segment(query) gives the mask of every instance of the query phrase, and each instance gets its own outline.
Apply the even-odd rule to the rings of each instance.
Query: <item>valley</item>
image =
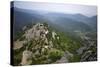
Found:
[[[12,65],[30,65],[43,64],[64,63],[77,62],[92,61],[96,61],[97,59],[97,23],[97,19],[96,21],[97,16],[89,17],[79,14],[67,14],[52,12],[42,11],[38,11],[32,10],[34,11],[24,9],[14,8],[14,14],[13,16],[15,21],[13,23],[13,48],[12,46],[13,52],[12,50],[14,58],[13,56],[14,64]],[[11,10],[13,8],[12,6]]]

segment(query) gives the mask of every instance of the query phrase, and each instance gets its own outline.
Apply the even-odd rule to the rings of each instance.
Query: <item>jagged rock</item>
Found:
[[[55,39],[56,34],[57,35],[53,30],[52,34],[52,38]]]
[[[32,59],[31,61],[32,56],[32,52],[27,50],[23,51],[22,59],[21,64],[22,65],[28,65],[32,63]]]
[[[18,41],[14,42],[14,49],[17,50],[15,49],[20,49],[22,47],[24,46],[22,45],[26,43],[26,41],[22,41],[16,40]]]

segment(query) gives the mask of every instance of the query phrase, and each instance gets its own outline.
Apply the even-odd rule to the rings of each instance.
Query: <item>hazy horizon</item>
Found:
[[[68,14],[81,14],[89,17],[97,15],[97,7],[95,6],[79,5],[73,4],[64,4],[58,3],[60,4],[56,3],[47,3],[37,2],[33,2],[19,1],[14,1],[14,7],[25,9],[34,10],[39,10],[51,12],[56,12]]]

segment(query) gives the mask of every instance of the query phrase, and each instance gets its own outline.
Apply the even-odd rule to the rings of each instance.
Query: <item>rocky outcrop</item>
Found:
[[[22,53],[22,56],[20,64],[23,65],[38,64],[44,63],[42,64],[47,63],[55,62],[51,59],[53,58],[56,57],[55,61],[58,60],[57,56],[55,55],[53,56],[55,57],[51,56],[51,55],[50,53],[54,51],[54,54],[55,54],[59,53],[58,54],[58,57],[59,57],[63,56],[59,54],[61,53],[62,54],[63,52],[54,46],[57,45],[61,45],[60,44],[60,42],[61,41],[57,41],[60,39],[58,35],[56,35],[58,34],[54,32],[56,31],[49,30],[49,29],[48,25],[38,23],[34,25],[29,29],[27,30],[24,29],[26,29],[26,26],[22,29],[25,30],[25,32],[26,33],[22,36],[26,38],[25,39],[21,41],[17,40],[14,45],[16,45],[17,42],[17,45],[20,45],[18,49],[18,47],[15,47],[15,51],[17,48],[17,50],[19,49],[23,49],[23,47],[25,48]],[[57,52],[57,53],[55,53],[56,50]],[[58,42],[59,42],[59,43],[59,44],[57,43]],[[21,44],[18,44],[19,43]]]

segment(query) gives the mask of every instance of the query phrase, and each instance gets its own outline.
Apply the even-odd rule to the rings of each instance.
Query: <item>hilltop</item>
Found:
[[[21,30],[19,35],[18,33],[15,41],[14,39],[14,45],[13,50],[14,56],[13,60],[14,58],[14,65],[23,65],[40,64],[44,64],[55,63],[59,63],[74,62],[85,61],[90,57],[92,58],[87,61],[92,60],[96,60],[96,53],[92,55],[93,51],[95,52],[96,50],[96,46],[94,41],[89,40],[90,37],[88,36],[83,36],[83,33],[82,33],[78,31],[75,32],[77,33],[81,36],[80,39],[76,39],[76,40],[72,37],[68,36],[68,34],[65,35],[65,33],[58,31],[53,28],[46,23],[35,23],[37,24],[33,24],[25,26],[22,28],[22,32]],[[87,43],[86,41],[87,39]],[[89,42],[89,46],[88,44]],[[93,47],[95,48],[92,48]]]
[[[56,60],[60,60],[63,55],[64,57],[64,51],[61,47],[62,41],[61,43],[60,38],[61,36],[56,33],[57,32],[53,30],[49,28],[49,27],[46,23],[42,24],[43,23],[38,23],[34,25],[30,28],[28,30],[26,26],[23,28],[24,32],[24,34],[19,38],[21,39],[17,39],[14,43],[15,58],[14,56],[15,61],[19,60],[18,64],[17,62],[15,62],[15,66],[16,64],[21,65],[36,64],[40,64],[53,63],[57,61],[58,63],[61,62]],[[65,62],[67,62],[66,60]],[[17,53],[18,52],[20,53]]]

